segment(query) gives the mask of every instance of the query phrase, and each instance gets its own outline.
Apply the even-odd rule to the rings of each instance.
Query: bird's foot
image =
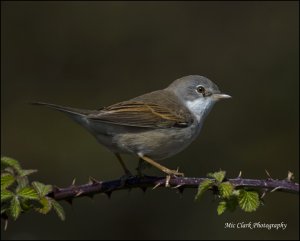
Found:
[[[133,177],[132,173],[128,170],[126,170],[124,175],[120,177],[120,188],[124,187],[126,184],[127,180]]]
[[[169,175],[167,176],[176,176],[174,177],[179,176],[184,177],[184,173],[179,172],[178,173],[179,169],[175,170],[171,170],[166,168],[162,170],[164,171],[162,172],[166,172],[165,173]]]
[[[178,170],[173,170],[167,169],[169,170],[164,170],[168,175],[166,176],[165,187],[170,187],[170,184],[169,183],[171,178],[174,177],[180,176],[184,177],[184,173],[177,172],[179,171],[179,168],[176,169]]]

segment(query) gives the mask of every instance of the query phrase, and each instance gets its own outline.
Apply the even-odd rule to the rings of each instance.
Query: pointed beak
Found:
[[[217,100],[224,99],[233,98],[229,95],[220,93],[221,94],[213,94],[213,98]]]

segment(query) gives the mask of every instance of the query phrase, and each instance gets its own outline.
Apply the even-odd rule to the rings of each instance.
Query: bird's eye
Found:
[[[205,88],[202,86],[197,86],[197,89],[196,89],[198,93],[202,93],[202,95],[205,91]]]

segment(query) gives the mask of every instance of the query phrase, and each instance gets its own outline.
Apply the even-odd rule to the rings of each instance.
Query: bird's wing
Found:
[[[152,103],[148,103],[136,101],[124,101],[126,102],[121,102],[108,107],[104,108],[97,113],[88,114],[87,118],[91,121],[111,123],[126,126],[142,127],[153,128],[170,128],[175,127],[180,128],[184,128],[190,125],[194,120],[189,116],[177,113],[169,108],[164,107],[160,105]]]

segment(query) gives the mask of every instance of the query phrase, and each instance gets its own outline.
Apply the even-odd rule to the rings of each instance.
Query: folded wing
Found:
[[[112,123],[125,126],[143,127],[154,128],[184,128],[189,126],[194,120],[189,116],[179,114],[169,109],[153,103],[146,103],[135,101],[126,101],[102,109],[97,113],[93,113],[86,116],[91,121]]]

